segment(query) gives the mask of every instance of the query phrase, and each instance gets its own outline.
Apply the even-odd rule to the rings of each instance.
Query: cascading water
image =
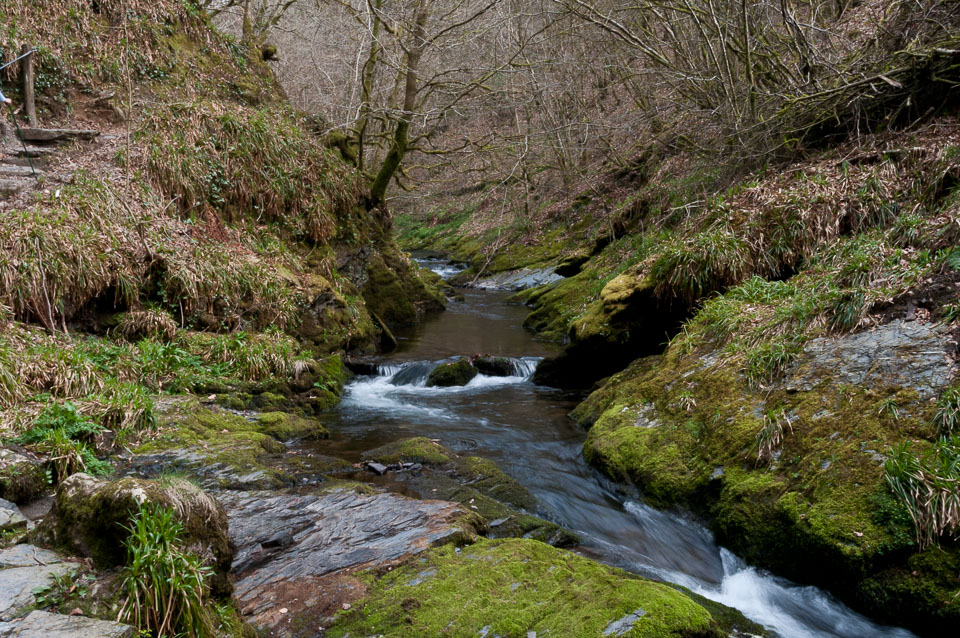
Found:
[[[842,637],[908,638],[914,635],[905,630],[880,626],[847,608],[823,590],[798,585],[745,565],[740,559],[716,545],[708,529],[680,514],[655,510],[635,498],[625,498],[619,488],[586,465],[581,454],[585,434],[566,418],[577,399],[554,389],[538,387],[529,380],[538,360],[551,353],[547,346],[534,340],[520,328],[526,309],[505,304],[501,293],[466,291],[464,304],[452,304],[447,312],[401,338],[401,347],[379,366],[377,375],[358,377],[347,387],[341,406],[330,418],[336,444],[360,461],[362,451],[398,439],[414,436],[434,437],[455,451],[488,457],[537,496],[544,508],[538,513],[578,533],[584,542],[577,551],[646,576],[678,583],[706,597],[738,609],[785,638]],[[515,374],[507,377],[477,376],[464,387],[426,388],[430,370],[455,356],[478,354],[510,358]]]

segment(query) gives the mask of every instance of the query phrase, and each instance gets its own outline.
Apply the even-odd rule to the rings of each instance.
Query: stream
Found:
[[[509,293],[465,290],[463,302],[451,302],[447,311],[404,334],[400,331],[400,348],[383,359],[377,376],[358,376],[347,386],[341,406],[324,420],[335,434],[331,442],[344,457],[359,461],[362,452],[401,438],[426,435],[459,453],[487,457],[530,490],[544,506],[538,514],[580,534],[582,541],[576,552],[651,578],[679,583],[706,597],[735,608],[785,638],[861,638],[865,636],[907,638],[915,635],[903,629],[880,626],[856,613],[819,588],[798,585],[750,566],[715,542],[708,529],[681,514],[652,509],[636,497],[628,497],[583,460],[582,447],[586,434],[566,417],[579,398],[554,389],[534,385],[529,378],[540,359],[555,352],[548,345],[534,340],[521,326],[528,309],[504,302]],[[479,353],[514,358],[515,377],[477,376],[465,387],[427,388],[425,382],[431,368],[450,357]]]

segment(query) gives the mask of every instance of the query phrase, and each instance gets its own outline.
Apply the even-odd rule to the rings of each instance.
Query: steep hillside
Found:
[[[31,150],[42,173],[40,180],[0,201],[0,292],[4,423],[9,427],[21,422],[20,411],[35,412],[47,401],[78,400],[86,413],[110,422],[101,406],[111,404],[125,425],[149,419],[144,394],[160,390],[188,391],[214,379],[254,381],[295,377],[311,366],[312,357],[345,350],[371,351],[378,346],[382,319],[403,325],[442,307],[444,298],[420,280],[419,269],[396,250],[389,233],[389,213],[365,209],[362,179],[312,133],[309,120],[289,107],[274,77],[257,55],[210,29],[201,12],[188,2],[77,2],[7,4],[0,12],[2,50],[11,53],[25,44],[37,47],[37,95],[41,125],[100,131],[93,139]],[[16,158],[18,142],[9,127],[4,150]],[[14,80],[16,64],[5,72]],[[7,94],[19,97],[8,81]]]

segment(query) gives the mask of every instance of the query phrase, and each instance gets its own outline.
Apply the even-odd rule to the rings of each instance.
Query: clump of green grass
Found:
[[[756,437],[755,445],[757,449],[756,464],[769,463],[781,448],[784,440],[785,429],[793,433],[792,422],[783,410],[777,413],[769,413],[764,416],[764,424]]]
[[[203,607],[209,593],[206,580],[213,570],[202,564],[199,558],[183,550],[180,544],[182,526],[172,509],[158,506],[144,506],[137,512],[127,530],[129,534],[125,542],[128,563],[122,569],[120,585],[120,608],[117,621],[129,623],[156,636],[190,636],[204,638],[216,635],[211,619]]]
[[[801,352],[801,348],[797,342],[790,339],[763,342],[745,352],[745,376],[752,387],[761,387],[771,384],[781,376]]]
[[[55,402],[48,403],[36,419],[30,429],[12,440],[12,442],[29,445],[48,456],[48,472],[52,483],[58,484],[74,473],[85,472],[96,475],[109,473],[113,469],[109,463],[98,459],[95,453],[96,438],[104,432],[104,427],[82,415],[74,404],[68,401],[63,403]]]
[[[676,298],[691,304],[708,294],[738,283],[749,273],[751,267],[749,245],[728,228],[719,226],[699,233],[688,239],[675,239],[666,246],[650,267],[650,274],[656,286],[655,290],[660,297],[666,299]]]
[[[147,168],[155,182],[166,192],[176,195],[183,211],[206,207],[247,214],[253,218],[276,222],[298,237],[323,244],[342,232],[337,223],[340,217],[346,218],[359,200],[363,186],[360,177],[310,133],[306,122],[287,108],[271,107],[257,110],[242,106],[199,101],[170,107],[158,107],[145,112],[143,134],[148,146]]]
[[[906,508],[914,525],[917,543],[921,550],[938,543],[944,535],[957,536],[960,531],[960,436],[941,437],[933,446],[920,455],[914,454],[910,440],[892,448],[885,463],[885,478],[890,489]]]
[[[960,434],[960,387],[951,387],[944,391],[941,395],[937,404],[937,410],[934,417],[934,426],[937,428],[938,436],[952,436]]]

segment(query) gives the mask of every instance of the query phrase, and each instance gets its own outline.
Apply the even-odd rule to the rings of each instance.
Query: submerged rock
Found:
[[[172,509],[183,526],[181,538],[184,547],[214,569],[215,574],[210,582],[214,595],[228,593],[230,588],[226,576],[234,556],[227,535],[227,514],[214,498],[186,480],[173,478],[156,481],[127,478],[110,482],[79,473],[70,477],[59,486],[51,511],[35,532],[36,537],[52,545],[63,547],[93,559],[98,566],[105,568],[123,564],[126,560],[124,542],[129,533],[125,528],[142,505],[153,504]]]
[[[455,362],[441,364],[432,370],[426,382],[426,387],[440,387],[463,386],[470,382],[480,372],[468,360],[462,359]]]
[[[435,544],[475,538],[477,519],[454,503],[411,499],[389,493],[366,493],[350,488],[341,488],[327,493],[283,494],[264,492],[229,492],[218,495],[229,515],[231,542],[238,548],[233,571],[235,578],[235,595],[243,612],[257,626],[273,630],[275,635],[291,635],[282,629],[293,616],[314,615],[327,611],[322,598],[324,588],[336,581],[335,575],[344,570],[371,565],[383,566],[421,552]],[[271,543],[281,531],[284,541]]]

